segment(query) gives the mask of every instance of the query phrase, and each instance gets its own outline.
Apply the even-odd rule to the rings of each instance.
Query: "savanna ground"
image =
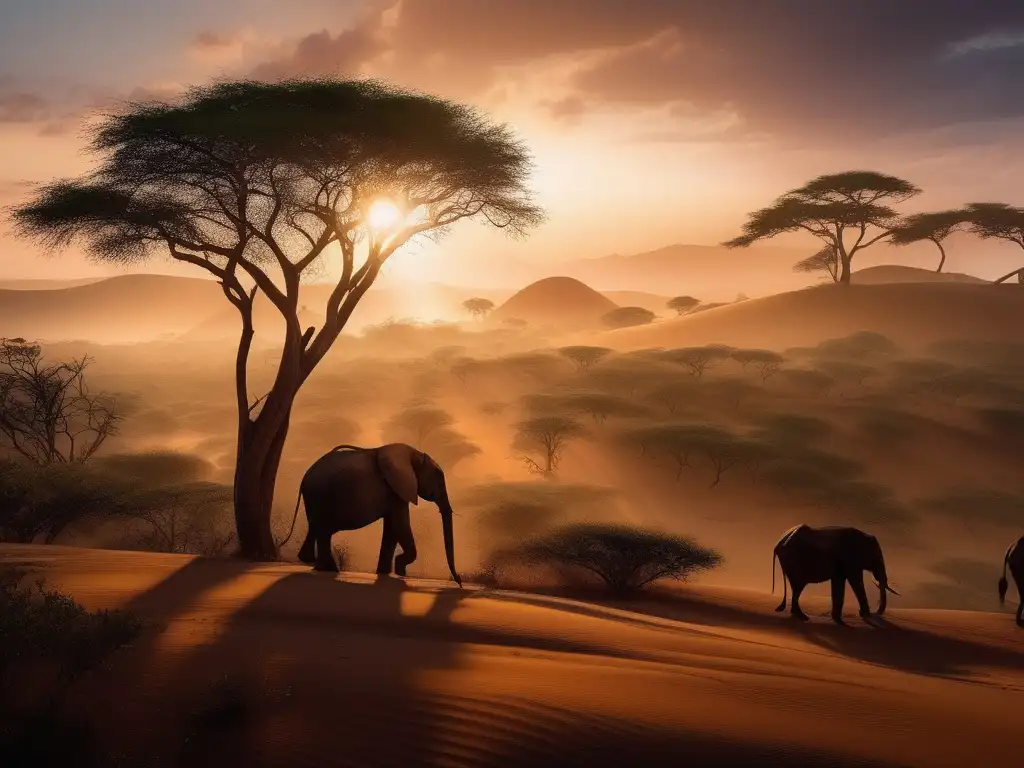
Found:
[[[867,332],[793,349],[713,345],[617,350],[521,325],[395,323],[342,338],[297,398],[277,488],[275,528],[283,539],[303,471],[320,455],[341,443],[409,442],[428,452],[446,469],[455,517],[456,562],[469,583],[495,552],[573,521],[621,522],[690,537],[722,553],[725,561],[695,585],[656,587],[648,596],[609,601],[563,572],[505,568],[493,589],[456,589],[446,578],[438,515],[422,501],[413,516],[419,554],[406,582],[370,578],[379,543],[379,524],[335,539],[346,550],[346,572],[336,579],[290,563],[305,531],[303,514],[279,564],[254,566],[225,559],[125,552],[129,549],[225,556],[231,550],[230,484],[234,450],[231,351],[225,344],[164,340],[132,345],[46,344],[49,359],[91,355],[90,387],[118,394],[125,419],[87,465],[109,476],[127,468],[152,487],[180,485],[188,502],[134,515],[94,509],[59,528],[50,547],[3,545],[2,564],[33,569],[91,609],[124,608],[149,622],[132,644],[70,688],[65,711],[90,719],[106,754],[143,764],[155,754],[183,762],[233,760],[255,765],[461,765],[558,763],[588,765],[682,759],[725,765],[756,759],[786,764],[970,765],[992,762],[1015,749],[1014,703],[1024,687],[1022,638],[994,594],[1005,547],[1020,534],[1024,505],[1018,458],[1024,441],[1024,348],[1013,343],[964,341],[937,332],[913,346]],[[809,625],[773,613],[771,547],[786,528],[801,523],[857,525],[879,535],[898,596],[877,626],[836,627],[826,620],[827,586],[808,588]],[[254,357],[254,391],[261,388],[275,369],[275,350],[265,345]]]

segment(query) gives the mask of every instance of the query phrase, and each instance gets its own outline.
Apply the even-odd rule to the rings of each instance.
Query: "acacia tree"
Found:
[[[677,296],[672,298],[666,303],[666,307],[674,311],[679,315],[687,314],[693,310],[701,303],[700,300],[690,296],[682,295],[684,296]]]
[[[587,434],[583,425],[569,416],[545,415],[523,420],[517,424],[513,445],[514,449],[520,451],[520,458],[531,471],[550,477],[558,468],[564,452],[570,441]],[[540,457],[539,462],[528,454],[533,454]]]
[[[591,366],[596,364],[612,352],[610,348],[598,346],[593,346],[581,345],[579,346],[567,346],[559,349],[558,353],[570,360],[576,365],[578,371],[587,371]]]
[[[790,232],[807,231],[835,249],[840,263],[839,284],[850,284],[851,263],[856,253],[891,235],[899,223],[898,213],[890,206],[906,201],[921,191],[916,186],[900,178],[870,171],[850,171],[819,176],[801,187],[783,194],[772,205],[752,213],[743,228],[743,234],[722,244],[728,248],[747,247],[756,242]]]
[[[473,297],[462,302],[462,308],[475,318],[483,318],[493,310],[495,306],[494,302],[485,298]]]
[[[966,217],[971,233],[985,239],[999,239],[1014,243],[1024,249],[1024,209],[1000,203],[971,203],[966,208]],[[1019,283],[1024,283],[1024,267],[1020,267],[993,281],[997,284],[1016,276]]]
[[[83,462],[93,456],[109,436],[116,434],[123,415],[115,399],[109,394],[91,391],[86,382],[85,371],[92,361],[86,356],[62,362],[44,362],[41,347],[22,338],[0,338],[0,448],[4,445],[31,461],[42,465]]]
[[[255,560],[277,557],[270,521],[275,482],[295,395],[337,338],[388,258],[413,236],[441,233],[462,219],[477,218],[517,236],[542,220],[542,212],[530,200],[526,186],[530,157],[505,125],[493,125],[468,107],[372,81],[325,79],[273,83],[233,82],[193,88],[177,103],[139,102],[105,118],[92,137],[92,149],[103,156],[98,168],[85,177],[48,184],[13,214],[19,233],[57,249],[79,240],[95,260],[134,265],[159,251],[213,274],[242,319],[235,369],[238,423],[233,505],[241,555]],[[286,320],[281,356],[272,388],[254,404],[249,395],[247,366],[253,335],[253,301],[261,292]],[[336,276],[320,327],[300,327],[300,283],[315,270],[322,275],[330,266]]]
[[[833,245],[826,245],[814,254],[794,264],[793,271],[803,273],[825,272],[830,277],[833,283],[838,283],[840,279],[840,261],[837,250]]]
[[[941,273],[947,256],[942,242],[953,233],[963,228],[968,222],[968,213],[962,209],[917,214],[907,217],[896,229],[889,240],[892,245],[907,245],[917,242],[927,240],[931,242],[940,250],[940,260],[936,272]]]

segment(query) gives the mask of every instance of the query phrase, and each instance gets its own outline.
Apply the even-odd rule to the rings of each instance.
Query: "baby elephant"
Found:
[[[1007,549],[1004,559],[1003,574],[998,584],[999,599],[1001,606],[1005,601],[1005,597],[1008,587],[1006,572],[1008,566],[1018,591],[1018,605],[1016,615],[1016,622],[1018,626],[1024,627],[1024,535]]]
[[[883,554],[877,538],[856,528],[834,526],[815,528],[801,524],[787,531],[775,546],[773,561],[773,593],[775,586],[774,558],[778,559],[783,576],[784,596],[776,611],[781,612],[786,608],[786,580],[792,587],[791,615],[806,621],[808,617],[799,606],[799,597],[807,584],[831,581],[832,591],[832,619],[839,624],[844,624],[842,617],[846,583],[849,583],[859,603],[861,617],[867,619],[870,615],[870,608],[865,590],[863,571],[871,572],[880,591],[880,601],[877,615],[883,615],[887,604],[887,592],[899,595],[888,583]]]

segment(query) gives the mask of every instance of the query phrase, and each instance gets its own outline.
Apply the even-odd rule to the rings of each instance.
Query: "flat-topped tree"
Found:
[[[902,246],[926,240],[934,243],[940,253],[940,261],[935,272],[941,273],[947,256],[942,242],[953,233],[964,228],[968,223],[968,213],[964,210],[947,210],[915,214],[907,217],[897,227],[890,239],[890,244]]]
[[[1014,243],[1024,249],[1024,209],[1014,207],[1001,203],[971,203],[965,209],[966,219],[971,233],[985,239],[999,239]],[[996,283],[1003,283],[1016,275],[1019,283],[1024,283],[1024,267],[1020,267],[993,281]]]
[[[86,176],[42,186],[33,200],[13,212],[18,232],[54,249],[78,241],[95,260],[134,265],[159,252],[212,273],[242,320],[236,363],[236,395],[239,426],[234,491],[235,516],[241,555],[258,560],[277,556],[269,522],[276,476],[295,394],[333,344],[389,256],[416,235],[439,235],[462,219],[477,218],[517,236],[541,221],[543,212],[531,202],[526,185],[530,164],[528,153],[506,126],[491,124],[468,107],[372,81],[325,79],[273,83],[231,82],[193,88],[177,103],[139,102],[106,117],[93,134],[92,149],[102,157],[97,170]],[[254,405],[247,386],[247,363],[253,335],[253,300],[261,292],[286,320],[281,357],[272,389]],[[335,277],[321,326],[302,329],[298,315],[302,277],[331,270]]]
[[[900,178],[870,171],[849,171],[819,176],[801,187],[790,191],[781,196],[770,206],[752,213],[743,228],[743,234],[722,244],[729,248],[747,247],[756,242],[789,232],[807,231],[835,249],[840,264],[839,283],[850,284],[851,264],[856,253],[891,235],[899,222],[899,215],[891,206],[908,200],[921,191],[916,186]]]

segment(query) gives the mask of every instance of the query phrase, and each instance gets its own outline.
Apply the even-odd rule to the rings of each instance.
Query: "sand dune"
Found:
[[[220,755],[239,765],[352,766],[683,765],[975,766],[1003,764],[1019,747],[1018,703],[1024,693],[1024,645],[1010,615],[893,610],[887,620],[872,628],[855,619],[845,629],[820,618],[802,625],[771,611],[777,597],[697,586],[681,590],[670,617],[650,616],[642,604],[611,609],[570,599],[466,588],[420,579],[375,581],[359,573],[332,577],[287,564],[255,565],[182,556],[19,545],[0,545],[0,565],[30,566],[92,608],[126,607],[156,623],[133,644],[74,687],[69,705],[95,721],[105,743],[130,757],[162,750],[176,764],[214,764]],[[199,725],[182,744],[182,732],[203,693],[224,679],[250,686],[246,716],[203,730]],[[808,607],[820,612],[825,603],[808,598]]]
[[[873,285],[823,286],[750,300],[648,325],[603,333],[591,342],[626,349],[713,343],[778,348],[815,344],[823,339],[839,337],[863,330],[880,332],[902,345],[917,346],[939,339],[952,338],[1010,342],[1019,340],[1018,328],[1024,319],[1024,292],[1018,285],[977,285],[962,283],[906,283]]]

